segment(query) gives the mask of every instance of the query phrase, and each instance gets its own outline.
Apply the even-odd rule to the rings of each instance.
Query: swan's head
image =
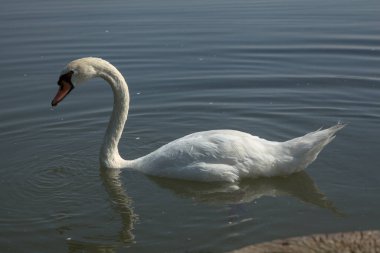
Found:
[[[75,60],[69,63],[62,71],[58,81],[59,90],[54,98],[51,103],[52,106],[56,106],[61,101],[77,86],[82,83],[98,75],[97,66],[97,61],[104,61],[100,59],[88,57],[89,58],[84,58]]]

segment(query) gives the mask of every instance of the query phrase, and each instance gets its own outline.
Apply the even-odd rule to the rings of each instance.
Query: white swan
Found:
[[[132,160],[125,160],[119,155],[118,144],[127,118],[129,106],[129,95],[127,83],[119,71],[111,64],[103,59],[89,57],[71,61],[62,72],[58,82],[60,89],[52,101],[52,106],[56,106],[74,87],[94,77],[100,77],[107,81],[112,88],[114,96],[113,111],[104,138],[100,153],[100,162],[103,167],[118,169],[127,168],[137,170],[149,175],[199,181],[223,181],[234,182],[247,177],[253,178],[262,176],[266,177],[289,174],[303,170],[314,161],[324,146],[334,139],[336,132],[345,126],[339,123],[330,128],[309,133],[304,136],[283,142],[272,142],[243,132],[232,130],[214,130],[194,133],[173,141],[142,157]]]

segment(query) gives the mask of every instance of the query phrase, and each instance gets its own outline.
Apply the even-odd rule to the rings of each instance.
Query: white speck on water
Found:
[[[240,189],[241,188],[237,185],[231,185],[226,189],[229,191],[235,191]]]
[[[252,218],[245,218],[247,219],[242,219],[240,222],[240,223],[252,221],[254,219]]]
[[[134,139],[138,140],[141,138],[139,137],[137,137]]]
[[[140,95],[141,93],[142,92],[137,92],[136,95]]]
[[[69,241],[72,239],[69,237],[66,239]]]
[[[105,33],[109,33],[109,30],[105,30]]]

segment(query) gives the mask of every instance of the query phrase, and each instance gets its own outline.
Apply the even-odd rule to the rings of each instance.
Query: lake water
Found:
[[[329,0],[179,1],[170,0],[92,1],[76,1],[19,0],[3,2],[0,13],[1,38],[0,43],[0,252],[224,252],[250,244],[279,238],[317,233],[372,229],[380,229],[380,133],[380,0]],[[170,141],[192,132],[211,129],[234,129],[248,132],[270,140],[286,140],[341,121],[349,124],[305,172],[285,178],[260,179],[241,182],[239,191],[228,190],[223,185],[203,184],[153,178],[127,171],[114,175],[99,168],[98,153],[112,105],[112,91],[100,79],[74,90],[54,111],[49,104],[57,89],[56,83],[61,70],[69,61],[86,56],[97,56],[109,60],[126,76],[132,98],[129,118],[120,145],[121,155],[135,159]]]

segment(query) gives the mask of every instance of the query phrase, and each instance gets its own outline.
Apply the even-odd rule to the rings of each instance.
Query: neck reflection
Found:
[[[137,215],[133,213],[132,203],[132,199],[128,196],[120,179],[120,170],[108,169],[100,168],[100,175],[103,181],[103,184],[111,200],[114,209],[120,214],[122,223],[122,228],[120,232],[120,241],[124,243],[128,243],[133,242],[134,236],[132,233],[133,225],[137,218]]]
[[[116,252],[118,248],[122,247],[124,245],[134,242],[133,227],[137,217],[132,208],[132,200],[127,194],[120,178],[120,170],[117,170],[100,168],[100,174],[104,187],[110,198],[112,206],[117,213],[120,214],[122,227],[119,233],[119,239],[115,238],[112,242],[96,242],[86,241],[68,240],[68,252],[72,253],[77,252]]]

